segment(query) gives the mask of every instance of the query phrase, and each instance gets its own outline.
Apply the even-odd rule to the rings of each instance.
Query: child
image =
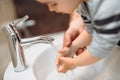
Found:
[[[78,23],[73,21],[71,21],[75,23],[70,24],[70,26],[68,30],[66,32],[64,37],[63,46],[62,50],[58,51],[60,52],[60,56],[58,56],[56,63],[58,67],[58,71],[61,72],[66,72],[69,70],[74,69],[77,67],[89,65],[95,63],[104,58],[106,58],[111,61],[112,62],[113,60],[113,63],[109,63],[115,65],[110,65],[110,68],[107,64],[108,70],[106,67],[106,71],[112,70],[115,73],[120,73],[118,66],[120,67],[120,63],[118,63],[118,62],[120,58],[115,59],[114,56],[115,58],[114,54],[119,56],[120,54],[120,47],[117,47],[117,45],[120,39],[120,21],[119,23],[120,17],[119,0],[110,0],[112,1],[106,0],[39,0],[37,1],[47,5],[50,11],[55,11],[57,12],[70,14],[73,13],[76,8],[77,8],[78,13],[80,13],[83,20],[81,18],[77,19]],[[118,80],[120,79],[119,75],[113,76],[112,73],[110,73],[110,75],[105,79],[102,80],[108,80],[112,79],[112,78],[108,79],[111,76],[112,74],[113,80],[115,77],[116,79],[114,80]],[[73,24],[80,25],[82,25],[76,28],[73,28],[77,26],[71,27]],[[84,51],[80,52],[78,50],[85,47],[87,47]],[[82,21],[84,21],[86,27],[81,29],[81,27],[84,27],[84,25]],[[76,53],[80,53],[75,57],[72,55]],[[114,48],[116,48],[116,53],[113,53]],[[80,7],[77,6],[80,4]],[[112,54],[112,58],[111,56]]]

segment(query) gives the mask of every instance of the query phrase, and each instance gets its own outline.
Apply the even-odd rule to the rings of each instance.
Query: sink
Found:
[[[28,46],[23,48],[24,50],[26,62],[28,66],[28,67],[25,71],[19,72],[14,72],[14,70],[12,64],[13,63],[9,63],[9,65],[6,70],[4,76],[3,80],[81,80],[79,79],[84,80],[97,80],[99,79],[94,79],[98,72],[99,73],[100,73],[105,70],[104,69],[106,62],[105,64],[103,60],[102,60],[99,62],[95,64],[88,66],[83,67],[79,67],[73,70],[66,73],[67,74],[58,73],[56,70],[55,60],[58,53],[57,54],[57,49],[60,49],[62,44],[63,34],[63,32],[58,33],[52,34],[49,35],[55,38],[55,41],[52,43],[56,46],[54,46],[50,44],[43,44],[41,43],[33,45]],[[63,77],[59,79],[58,78],[58,77]]]
[[[55,59],[57,55],[57,51],[55,47],[53,45],[49,44],[38,43],[40,44],[36,44],[32,45],[32,44],[28,46],[23,46],[24,53],[27,65],[28,65],[28,68],[25,70],[21,72],[15,72],[13,66],[11,62],[9,64],[6,70],[5,69],[5,73],[3,79],[4,80],[45,80],[45,78],[51,71],[56,69],[55,64]],[[54,34],[49,34],[49,36],[51,36],[55,38],[55,41],[53,43],[59,50],[61,47],[63,35],[63,32],[59,32]]]

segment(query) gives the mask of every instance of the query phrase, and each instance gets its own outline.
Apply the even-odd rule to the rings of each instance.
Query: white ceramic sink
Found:
[[[27,66],[28,64],[28,68],[24,71],[20,72],[14,72],[14,70],[11,62],[8,67],[9,68],[7,68],[5,73],[4,78],[3,80],[81,80],[79,79],[84,80],[98,80],[100,79],[95,79],[95,78],[97,75],[97,73],[102,73],[100,72],[104,71],[105,63],[102,61],[99,62],[93,65],[82,67],[77,68],[72,71],[71,71],[66,74],[61,74],[57,73],[56,69],[55,60],[58,53],[57,54],[57,49],[59,49],[61,48],[63,36],[63,32],[59,32],[61,33],[50,34],[52,35],[49,35],[55,38],[54,45],[58,48],[56,49],[55,47],[50,45],[51,44],[45,44],[39,43],[41,44],[32,45],[28,47],[24,48],[24,50]],[[58,77],[62,77],[64,78],[58,79],[58,78]],[[65,79],[66,77],[67,75],[67,79]],[[54,78],[56,78],[57,76],[57,79]]]
[[[25,71],[19,72],[14,72],[14,67],[13,69],[12,63],[10,63],[5,72],[3,80],[45,80],[45,77],[52,71],[50,70],[56,69],[55,66],[55,59],[57,55],[57,52],[55,48],[49,44],[45,44],[41,43],[39,44],[31,45],[27,47],[22,48],[24,49],[24,53],[27,65],[28,65],[28,67]],[[55,41],[53,42],[56,47],[57,45],[57,49],[59,46],[59,50],[60,49],[62,42],[63,32],[58,33],[52,34],[49,35],[55,38]]]

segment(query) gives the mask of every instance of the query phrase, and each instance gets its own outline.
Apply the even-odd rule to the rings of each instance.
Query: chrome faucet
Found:
[[[10,52],[13,65],[15,71],[18,72],[22,71],[26,69],[27,69],[27,65],[25,60],[24,53],[22,47],[23,49],[22,45],[27,44],[31,43],[29,44],[44,43],[48,43],[46,44],[53,42],[54,40],[55,39],[49,36],[40,36],[29,38],[22,39],[19,34],[15,27],[16,27],[16,25],[23,21],[27,20],[28,18],[28,16],[26,16],[18,20],[13,22],[14,23],[11,23],[8,25],[2,28],[1,31],[3,32],[7,39],[9,47],[9,50]]]

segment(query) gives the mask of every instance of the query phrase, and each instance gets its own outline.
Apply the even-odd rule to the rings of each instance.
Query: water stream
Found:
[[[70,71],[66,73],[60,73],[56,71],[58,70],[53,70],[48,76],[46,80],[54,80],[52,79],[57,80],[72,80],[72,75],[73,75],[72,71]],[[56,46],[52,43],[49,44],[54,48],[54,49],[57,54],[58,52],[58,50]]]

